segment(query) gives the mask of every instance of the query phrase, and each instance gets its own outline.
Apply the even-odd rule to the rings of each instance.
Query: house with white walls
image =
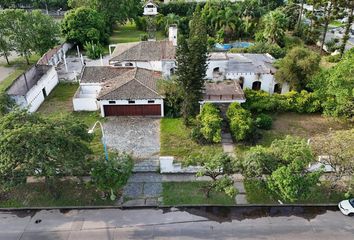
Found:
[[[83,70],[81,75],[79,88],[75,94],[73,100],[73,106],[75,111],[95,111],[100,110],[102,117],[109,116],[164,116],[164,110],[163,97],[158,93],[157,86],[157,82],[161,77],[161,72],[133,67],[124,67],[96,66],[88,67],[86,66]]]
[[[8,95],[12,98],[19,107],[22,108],[28,109],[29,112],[35,112],[58,83],[59,82],[57,73],[54,66],[44,65],[35,65],[16,79],[10,86],[6,91]]]

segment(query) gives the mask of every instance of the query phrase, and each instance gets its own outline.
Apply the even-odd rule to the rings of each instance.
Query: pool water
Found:
[[[229,50],[233,48],[246,48],[251,46],[255,44],[248,42],[233,42],[235,43],[225,44],[221,44],[219,43],[215,44],[215,48],[221,50]]]

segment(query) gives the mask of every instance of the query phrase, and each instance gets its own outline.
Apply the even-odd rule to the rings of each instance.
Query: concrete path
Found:
[[[279,208],[268,209],[256,208],[220,209],[220,213],[216,208],[207,209],[203,208],[196,208],[174,209],[151,209],[119,210],[119,209],[68,211],[61,212],[56,210],[24,213],[16,212],[6,212],[0,213],[0,240],[108,240],[143,239],[175,240],[179,239],[236,240],[258,239],[269,240],[353,240],[354,232],[354,217],[343,216],[338,210],[295,209],[288,211],[283,211]]]
[[[237,179],[234,179],[234,186],[238,193],[237,194],[235,198],[235,203],[238,204],[247,204],[248,202],[246,196],[246,192],[244,187],[243,178],[238,177]],[[235,152],[234,145],[231,134],[229,133],[223,132],[222,135],[222,141],[221,141],[224,153],[226,153],[232,157],[236,157]]]
[[[0,66],[0,83],[8,77],[15,69],[16,68],[10,67],[6,67]]]

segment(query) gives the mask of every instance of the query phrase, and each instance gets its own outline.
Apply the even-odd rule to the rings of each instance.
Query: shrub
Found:
[[[270,44],[266,42],[257,42],[256,44],[247,48],[243,49],[240,50],[242,51],[236,51],[235,53],[239,52],[256,53],[268,53],[274,57],[275,58],[281,58],[285,56],[286,52],[286,51],[276,44]]]
[[[243,109],[239,103],[235,102],[229,106],[227,113],[227,116],[229,121],[231,134],[235,140],[240,141],[246,140],[253,131],[254,131],[252,118],[251,117],[251,113],[247,110]]]
[[[241,105],[250,111],[255,113],[272,112],[289,112],[308,113],[312,113],[321,111],[321,104],[319,99],[315,93],[309,92],[303,90],[300,92],[292,91],[285,94],[270,94],[263,91],[257,91],[246,89],[245,92],[247,101]]]
[[[272,117],[268,116],[270,115],[265,114],[261,113],[263,114],[260,114],[256,117],[255,122],[256,127],[258,127],[258,128],[267,130],[271,129],[272,125]]]
[[[121,189],[127,182],[132,172],[133,166],[133,160],[131,156],[127,154],[123,153],[111,158],[107,161],[101,159],[94,163],[94,165],[91,171],[92,182],[98,190],[102,191],[106,196],[110,195],[111,201],[115,200],[117,191]]]
[[[207,142],[213,143],[217,143],[221,142],[221,133],[222,119],[220,116],[220,112],[218,108],[213,104],[209,103],[205,103],[207,104],[204,104],[200,113],[197,118],[200,125],[200,126],[195,129],[193,135],[194,133],[194,137],[200,137],[202,136],[206,141]],[[199,128],[199,130],[200,134],[198,134],[198,128]]]
[[[134,21],[137,29],[141,31],[146,31],[147,27],[147,22],[145,17],[139,16],[135,18]]]
[[[92,42],[86,42],[84,45],[84,49],[86,53],[87,56],[91,59],[97,59],[101,57],[99,56],[102,56],[104,51],[102,46],[100,44],[96,44]]]

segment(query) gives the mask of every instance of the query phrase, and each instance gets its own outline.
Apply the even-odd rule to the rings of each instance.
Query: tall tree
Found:
[[[344,37],[343,35],[342,42],[342,43],[340,47],[340,52],[341,56],[343,56],[345,49],[347,43],[349,39],[350,32],[354,19],[353,12],[354,14],[354,0],[349,0],[345,1],[346,5],[348,8],[348,15],[347,17],[348,19],[346,23]]]
[[[207,38],[206,25],[204,20],[201,16],[201,11],[199,5],[194,13],[190,25],[189,39],[181,38],[177,50],[177,74],[178,78],[177,81],[182,89],[184,99],[182,105],[182,114],[186,123],[188,123],[188,119],[197,115],[199,108],[199,102],[202,98],[203,91],[205,80],[207,64]]]
[[[265,15],[262,20],[262,29],[260,32],[260,36],[268,42],[273,44],[276,43],[283,46],[283,42],[286,28],[287,28],[287,19],[284,13],[280,10],[274,10]]]
[[[7,64],[11,64],[9,62],[8,56],[10,55],[10,52],[13,48],[12,42],[10,40],[10,33],[11,35],[10,28],[11,22],[6,16],[3,10],[1,13],[0,11],[0,56],[3,56],[6,60]]]
[[[319,71],[320,56],[314,52],[310,50],[300,47],[295,47],[289,51],[285,57],[279,61],[278,65],[278,69],[275,75],[276,80],[279,82],[285,82],[289,83],[290,87],[299,91],[305,88],[314,75]]]

